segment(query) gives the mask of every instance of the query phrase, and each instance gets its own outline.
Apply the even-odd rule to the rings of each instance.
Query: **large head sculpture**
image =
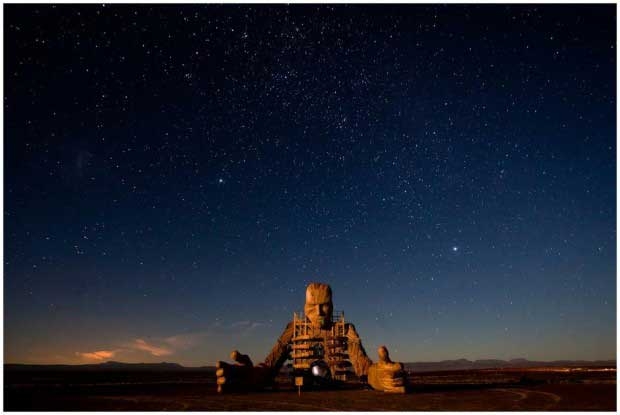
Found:
[[[314,326],[322,328],[327,328],[330,326],[333,312],[332,293],[329,285],[322,283],[311,283],[307,286],[306,293],[306,300],[304,310],[306,316]]]

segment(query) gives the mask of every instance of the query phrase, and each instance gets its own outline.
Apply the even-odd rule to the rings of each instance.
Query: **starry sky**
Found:
[[[372,359],[378,346],[386,343],[396,361],[428,361],[463,358],[608,359],[616,358],[616,118],[616,5],[289,5],[71,5],[4,5],[4,340],[5,362],[39,363],[144,362],[171,361],[193,366],[213,364],[235,347],[260,362],[295,312],[303,309],[305,284],[315,280],[332,284],[335,305],[356,327]]]

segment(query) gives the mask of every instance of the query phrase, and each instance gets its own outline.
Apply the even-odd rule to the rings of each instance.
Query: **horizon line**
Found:
[[[168,364],[175,365],[187,368],[215,367],[217,363],[207,363],[200,365],[189,365],[171,361],[147,362],[134,362],[115,360],[107,360],[107,361],[76,363],[34,363],[12,362],[3,362],[4,365],[41,366],[74,366],[97,365],[103,365],[112,363],[134,365],[157,365]],[[474,363],[488,361],[494,361],[510,363],[517,361],[522,361],[534,363],[574,362],[617,362],[617,358],[601,359],[565,359],[543,360],[532,360],[525,358],[515,358],[507,359],[489,358],[477,359],[457,358],[455,359],[446,359],[430,361],[403,361],[400,363],[409,364],[423,364],[465,361]]]

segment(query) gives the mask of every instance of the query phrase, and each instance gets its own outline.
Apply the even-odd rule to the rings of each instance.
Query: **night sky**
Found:
[[[356,327],[371,358],[380,344],[387,344],[395,361],[426,361],[463,358],[608,359],[616,358],[616,48],[616,5],[577,6],[299,5],[82,6],[75,5],[4,5],[4,315],[5,361],[28,363],[150,362],[169,361],[198,366],[225,359],[234,347],[261,361],[294,313],[303,309],[305,285],[313,280],[332,284],[335,305]]]

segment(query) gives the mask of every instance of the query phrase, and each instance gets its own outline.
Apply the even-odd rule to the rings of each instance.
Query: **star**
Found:
[[[24,348],[33,325],[41,328],[37,348],[58,352],[92,344],[98,349],[119,342],[154,310],[170,305],[174,311],[166,321],[149,324],[144,336],[176,336],[176,328],[194,324],[194,313],[222,325],[247,320],[247,310],[218,302],[219,307],[200,307],[206,291],[237,292],[237,299],[279,330],[304,301],[304,290],[309,281],[329,283],[352,323],[363,326],[376,317],[366,312],[367,304],[403,310],[378,314],[384,342],[401,347],[403,359],[434,361],[483,351],[490,358],[507,355],[497,334],[513,333],[524,312],[539,316],[523,322],[523,351],[549,360],[581,350],[585,359],[615,356],[615,166],[615,96],[608,87],[615,83],[615,9],[569,13],[551,7],[477,8],[466,21],[460,17],[466,7],[389,7],[375,15],[374,8],[334,6],[295,10],[286,6],[221,10],[211,5],[163,8],[106,6],[99,15],[75,8],[20,8],[7,14],[6,97],[11,123],[5,127],[5,224],[6,360],[29,361],[34,351]],[[39,309],[53,303],[58,324],[72,324],[68,310],[79,309],[93,326],[106,326],[106,339],[91,329],[78,344],[71,339],[61,342]],[[225,358],[237,340],[232,337],[199,353],[180,352],[173,358],[198,365]],[[255,331],[245,352],[257,358],[275,339]],[[502,321],[450,318],[483,312],[485,306],[503,309]],[[91,285],[102,296],[95,308],[86,307],[81,292]],[[420,351],[407,347],[428,336],[442,347]],[[501,22],[518,40],[485,30],[492,22]],[[121,313],[132,300],[145,307],[126,322]],[[418,335],[396,329],[411,319],[422,326]],[[586,325],[590,336],[571,337],[570,346],[560,341]],[[48,78],[50,62],[41,59],[42,48],[54,58],[54,78]],[[459,344],[461,333],[473,333],[465,351]],[[135,40],[143,27],[149,27],[149,38]],[[556,324],[560,310],[571,324]],[[377,339],[362,329],[366,344]],[[473,326],[454,331],[455,325],[468,322]],[[118,359],[151,357],[119,354]],[[481,49],[474,39],[488,37]],[[424,321],[426,306],[434,321]],[[536,333],[549,332],[544,343]],[[37,61],[41,70],[28,70]]]

